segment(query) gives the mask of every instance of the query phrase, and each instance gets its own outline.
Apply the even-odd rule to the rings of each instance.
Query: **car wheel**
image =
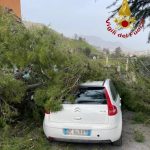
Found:
[[[49,137],[46,139],[50,142],[53,142],[55,140],[51,137]]]
[[[122,135],[118,140],[112,143],[114,146],[121,146],[122,144]]]

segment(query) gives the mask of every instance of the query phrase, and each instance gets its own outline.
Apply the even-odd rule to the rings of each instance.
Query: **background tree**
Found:
[[[110,54],[110,50],[108,48],[104,48],[103,51],[106,55],[109,55]]]
[[[90,57],[91,51],[91,49],[87,47],[83,50],[83,51],[87,57]]]
[[[121,48],[119,47],[118,47],[113,51],[115,52],[110,55],[113,57],[118,58],[123,56],[123,53]]]

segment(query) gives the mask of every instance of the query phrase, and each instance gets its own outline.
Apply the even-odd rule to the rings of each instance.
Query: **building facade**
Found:
[[[11,10],[20,18],[21,18],[21,4],[20,0],[0,0],[0,6],[5,7]]]

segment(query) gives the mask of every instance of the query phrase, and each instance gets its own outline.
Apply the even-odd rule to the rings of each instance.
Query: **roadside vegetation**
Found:
[[[133,123],[134,123],[137,124],[135,123],[140,124],[149,124],[149,118],[150,120],[149,116],[144,113],[140,112],[139,112],[135,114],[133,118]]]
[[[138,130],[135,130],[134,133],[134,138],[136,142],[143,143],[145,141],[145,137],[144,137],[143,133]]]
[[[150,81],[148,71],[145,71],[139,62],[139,60],[146,64],[150,58],[139,58],[136,60],[131,59],[130,67],[128,72],[123,71],[125,75],[123,79],[120,73],[116,72],[115,67],[108,67],[98,59],[94,61],[93,56],[101,58],[105,58],[105,54],[103,52],[99,52],[93,47],[87,43],[82,38],[72,39],[67,38],[48,27],[44,26],[41,28],[35,28],[37,27],[27,29],[19,20],[4,10],[0,8],[0,136],[0,149],[3,150],[11,149],[9,150],[32,149],[49,149],[50,147],[43,134],[42,129],[42,124],[44,113],[44,111],[58,111],[61,109],[61,105],[64,99],[70,100],[72,103],[74,99],[73,94],[78,84],[90,80],[103,80],[110,77],[115,83],[118,90],[121,94],[123,105],[126,108],[133,111],[143,113],[139,119],[136,115],[134,119],[137,122],[144,122],[150,118],[145,119],[144,113],[150,114]],[[127,57],[117,52],[110,56],[114,58],[121,57]],[[142,136],[136,133],[136,137],[140,137],[140,142]],[[135,75],[136,80],[133,80],[132,74]]]

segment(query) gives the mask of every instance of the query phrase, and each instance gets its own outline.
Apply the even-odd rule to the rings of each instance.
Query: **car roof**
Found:
[[[93,82],[88,81],[88,82],[80,84],[81,87],[103,87],[103,86],[105,82],[106,81],[91,81]]]

